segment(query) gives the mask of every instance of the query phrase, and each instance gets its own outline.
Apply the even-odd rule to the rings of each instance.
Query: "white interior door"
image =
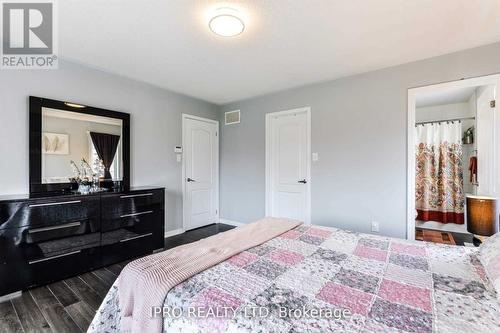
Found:
[[[211,120],[191,116],[183,115],[183,138],[184,160],[183,176],[184,186],[183,194],[184,200],[183,205],[184,229],[187,230],[218,222],[218,122]]]
[[[271,216],[297,219],[310,224],[310,108],[305,108],[276,113],[268,114],[267,119],[267,165],[268,169],[267,182],[268,186],[266,215]]]

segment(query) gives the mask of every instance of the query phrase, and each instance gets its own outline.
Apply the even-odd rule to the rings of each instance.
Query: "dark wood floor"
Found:
[[[85,332],[107,292],[127,262],[117,264],[103,268],[45,286],[36,288],[23,292],[21,297],[0,303],[0,332],[81,332]],[[165,239],[165,249],[169,249],[183,244],[190,243],[209,236],[232,229],[233,226],[222,224],[213,224],[208,226],[189,231],[185,233]]]
[[[459,233],[453,232],[449,232],[453,238],[455,245],[461,246],[465,246],[465,243],[473,243],[473,235],[471,234]],[[416,232],[417,232],[420,230],[426,230],[422,228],[415,228]],[[446,233],[448,232],[443,232]]]

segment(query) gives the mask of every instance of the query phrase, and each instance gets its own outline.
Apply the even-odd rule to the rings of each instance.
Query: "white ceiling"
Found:
[[[216,37],[207,27],[207,12],[229,2],[184,0],[59,0],[59,41],[61,57],[188,95],[221,104],[275,91],[391,66],[500,41],[500,0],[270,0],[230,1],[229,4],[243,12],[247,22],[245,33],[233,38]]]
[[[419,94],[416,98],[416,107],[424,107],[440,105],[457,103],[461,103],[468,102],[477,87],[466,87],[462,88],[457,88],[451,89],[444,91],[435,91]]]

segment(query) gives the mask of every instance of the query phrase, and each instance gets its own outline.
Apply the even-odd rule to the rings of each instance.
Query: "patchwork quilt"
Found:
[[[500,332],[500,304],[480,262],[477,249],[388,238],[317,226],[300,226],[261,245],[243,252],[179,284],[167,294],[162,309],[165,315],[163,326],[164,332],[406,332]],[[119,285],[114,284],[89,328],[89,332],[120,332],[120,314],[117,292]]]

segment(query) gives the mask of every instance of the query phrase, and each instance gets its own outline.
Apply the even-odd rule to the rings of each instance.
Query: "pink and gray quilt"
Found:
[[[477,249],[387,238],[323,227],[300,226],[261,245],[243,252],[179,284],[167,294],[163,305],[168,308],[184,309],[181,316],[166,316],[163,323],[163,330],[167,332],[423,332],[500,332],[500,304],[480,262]],[[117,291],[119,285],[115,284],[109,292],[90,327],[88,332],[107,332],[120,331]],[[297,317],[288,312],[284,314],[283,309],[295,310],[314,309],[331,310],[348,309],[351,314],[339,319],[304,315]],[[232,309],[232,311],[215,311],[225,316],[188,316],[189,307],[209,309]],[[260,308],[268,309],[269,314],[249,316],[245,309]]]

